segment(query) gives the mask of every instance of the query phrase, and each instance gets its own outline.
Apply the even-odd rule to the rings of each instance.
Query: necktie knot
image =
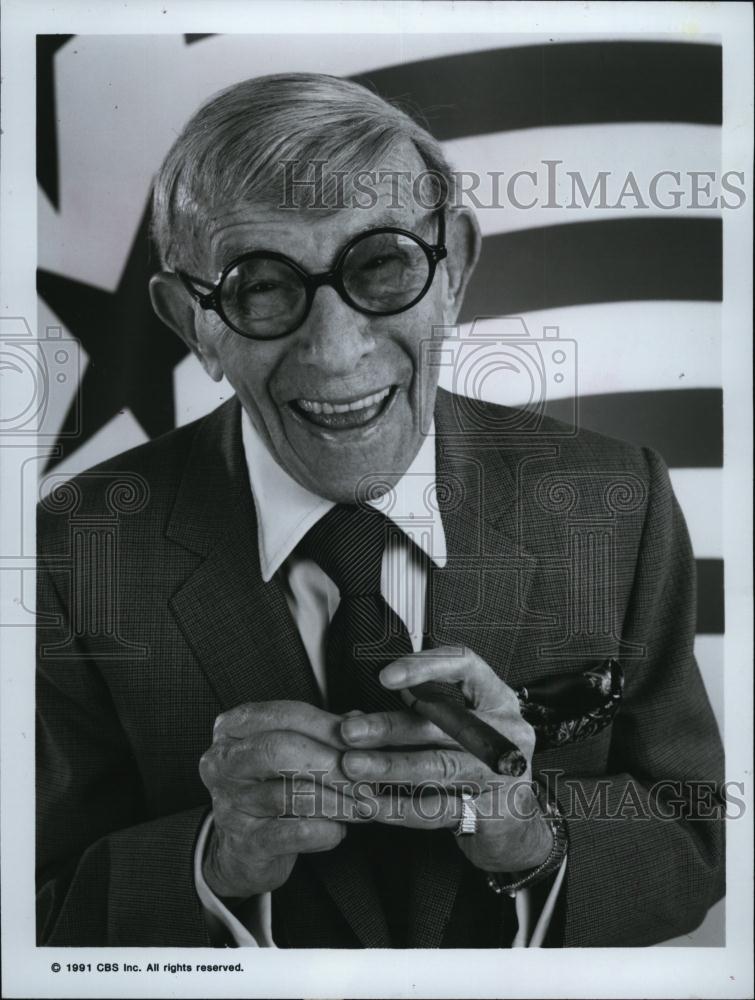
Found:
[[[339,504],[334,507],[312,527],[300,544],[300,553],[314,560],[333,581],[338,588],[342,598],[380,593],[382,557],[392,524],[383,514],[371,508],[354,505]]]

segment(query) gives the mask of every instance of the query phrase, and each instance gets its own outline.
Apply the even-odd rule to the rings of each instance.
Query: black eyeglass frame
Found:
[[[445,216],[442,209],[439,213],[437,244],[429,244],[415,233],[398,227],[377,227],[360,232],[350,239],[339,252],[334,264],[329,271],[311,274],[289,257],[275,251],[256,250],[247,252],[235,258],[224,267],[218,280],[214,285],[180,270],[175,272],[189,293],[202,309],[214,311],[229,328],[239,335],[248,339],[260,341],[276,340],[291,335],[304,323],[311,310],[315,294],[319,287],[327,285],[334,288],[346,304],[364,315],[381,316],[397,315],[408,310],[418,303],[426,294],[433,282],[438,264],[449,255],[445,242]],[[383,233],[405,236],[414,240],[425,253],[428,263],[428,277],[421,291],[408,303],[399,308],[385,311],[371,310],[358,304],[349,295],[342,281],[343,265],[347,256],[354,246],[368,237]],[[222,286],[228,275],[241,264],[249,260],[262,258],[275,260],[286,264],[300,276],[306,295],[304,311],[296,324],[284,332],[270,336],[259,337],[244,331],[232,322],[225,313],[222,303]],[[194,285],[202,285],[210,290],[203,295]]]

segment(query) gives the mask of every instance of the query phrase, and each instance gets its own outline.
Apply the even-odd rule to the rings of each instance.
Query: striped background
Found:
[[[41,36],[38,45],[38,130],[40,327],[57,326],[82,340],[81,436],[62,438],[55,471],[74,472],[209,410],[229,391],[212,383],[150,312],[145,283],[154,265],[145,240],[147,187],[173,137],[197,105],[215,90],[248,76],[281,71],[318,71],[350,76],[421,110],[456,168],[472,172],[538,170],[543,159],[562,159],[564,170],[582,170],[588,189],[599,169],[614,172],[616,193],[629,169],[646,182],[659,170],[720,170],[721,49],[709,42],[573,39],[522,45],[514,36],[412,35],[287,36],[280,45],[268,36],[147,36]],[[697,653],[715,711],[722,720],[723,590],[721,496],[723,452],[721,371],[722,219],[718,210],[518,209],[508,207],[478,211],[484,238],[482,257],[460,317],[464,336],[475,316],[491,317],[474,330],[495,337],[497,316],[522,315],[533,338],[546,326],[559,326],[561,337],[576,341],[581,422],[597,430],[657,448],[665,458],[688,522],[698,565],[699,595]],[[515,392],[503,376],[486,379],[483,392],[491,399],[516,403]],[[52,400],[52,419],[69,430],[72,399],[63,392]],[[722,931],[720,906],[693,942],[719,943]],[[550,395],[549,410],[564,416],[569,403]]]

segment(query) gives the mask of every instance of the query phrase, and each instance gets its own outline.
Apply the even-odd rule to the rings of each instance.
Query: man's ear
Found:
[[[220,381],[223,376],[222,366],[213,347],[197,335],[195,305],[178,276],[172,272],[164,271],[154,274],[150,280],[149,289],[153,309],[160,319],[182,339],[198,359],[206,371],[214,381]]]
[[[445,306],[447,324],[456,323],[468,282],[478,261],[481,245],[481,236],[478,222],[474,213],[468,207],[460,207],[449,210],[446,221],[446,243],[448,247],[448,256],[446,262],[446,268],[448,277],[447,290],[447,298]]]

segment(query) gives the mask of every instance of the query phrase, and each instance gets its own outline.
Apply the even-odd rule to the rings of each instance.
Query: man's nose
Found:
[[[322,285],[316,292],[309,315],[301,329],[301,335],[299,343],[300,357],[304,363],[316,366],[331,374],[349,374],[357,368],[360,361],[374,350],[375,340],[371,330],[370,317],[355,310],[345,302],[334,288]]]

